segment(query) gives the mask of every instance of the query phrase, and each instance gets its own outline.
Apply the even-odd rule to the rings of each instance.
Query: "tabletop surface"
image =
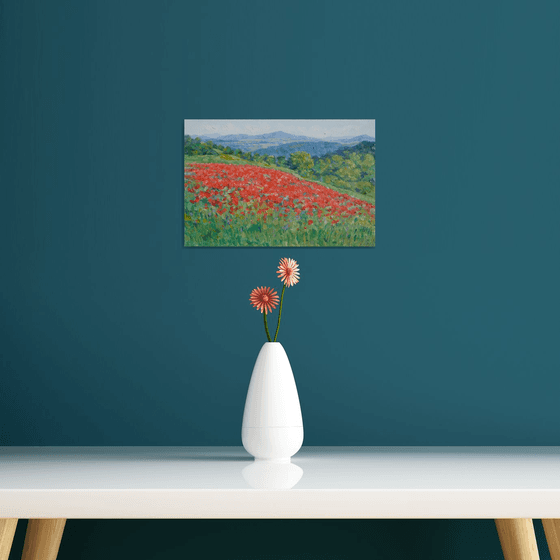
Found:
[[[315,518],[328,517],[351,518],[438,518],[560,517],[560,447],[302,447],[289,464],[258,463],[241,447],[0,447],[0,517],[133,518]]]

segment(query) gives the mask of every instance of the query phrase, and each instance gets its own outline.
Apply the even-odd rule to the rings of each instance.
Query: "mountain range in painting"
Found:
[[[365,134],[352,137],[333,137],[317,138],[306,136],[295,135],[281,131],[255,135],[242,134],[218,135],[206,135],[188,134],[193,138],[197,137],[206,142],[211,141],[217,144],[246,152],[256,153],[260,155],[287,156],[297,151],[303,151],[308,153],[312,156],[321,156],[331,152],[335,152],[341,148],[355,145],[363,141],[375,142],[375,138]]]

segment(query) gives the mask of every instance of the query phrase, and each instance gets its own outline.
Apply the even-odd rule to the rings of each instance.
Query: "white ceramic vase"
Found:
[[[244,447],[257,461],[261,460],[282,463],[290,462],[293,455],[301,448],[303,441],[303,425],[300,404],[295,379],[286,353],[280,342],[267,342],[262,347],[256,361],[250,381],[244,410],[242,426],[242,442]]]

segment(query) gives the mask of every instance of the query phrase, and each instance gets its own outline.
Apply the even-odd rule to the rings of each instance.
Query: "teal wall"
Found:
[[[290,356],[301,399],[307,445],[556,445],[560,442],[559,371],[560,196],[558,162],[560,143],[560,75],[558,67],[560,5],[556,2],[421,2],[330,1],[280,2],[83,1],[0,1],[0,350],[0,445],[240,445],[240,422],[251,369],[264,338],[260,315],[247,303],[251,288],[272,283],[277,262],[283,255],[299,260],[303,280],[287,294],[280,339]],[[373,249],[199,249],[182,247],[182,139],[184,118],[375,118],[377,122],[377,246]],[[412,552],[399,539],[404,526],[424,543],[414,558],[469,558],[469,546],[500,558],[492,521],[371,522],[371,534],[360,533],[363,524],[339,524],[361,534],[357,548],[384,533],[392,558],[409,558]],[[91,535],[95,521],[73,521],[64,539],[71,548],[73,530]],[[159,550],[180,550],[184,543],[168,534]],[[250,558],[251,551],[234,549],[215,558]],[[97,531],[112,531],[109,521],[96,523]],[[438,535],[428,551],[429,530]]]

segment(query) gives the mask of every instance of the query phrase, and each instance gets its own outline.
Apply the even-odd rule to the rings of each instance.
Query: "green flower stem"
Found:
[[[267,321],[267,313],[263,311],[264,319],[264,324],[268,342],[272,342],[269,331]]]
[[[279,310],[279,313],[277,327],[274,339],[274,342],[276,342],[280,326],[280,325],[282,310],[283,299],[286,286],[284,283],[283,289],[281,295]]]

